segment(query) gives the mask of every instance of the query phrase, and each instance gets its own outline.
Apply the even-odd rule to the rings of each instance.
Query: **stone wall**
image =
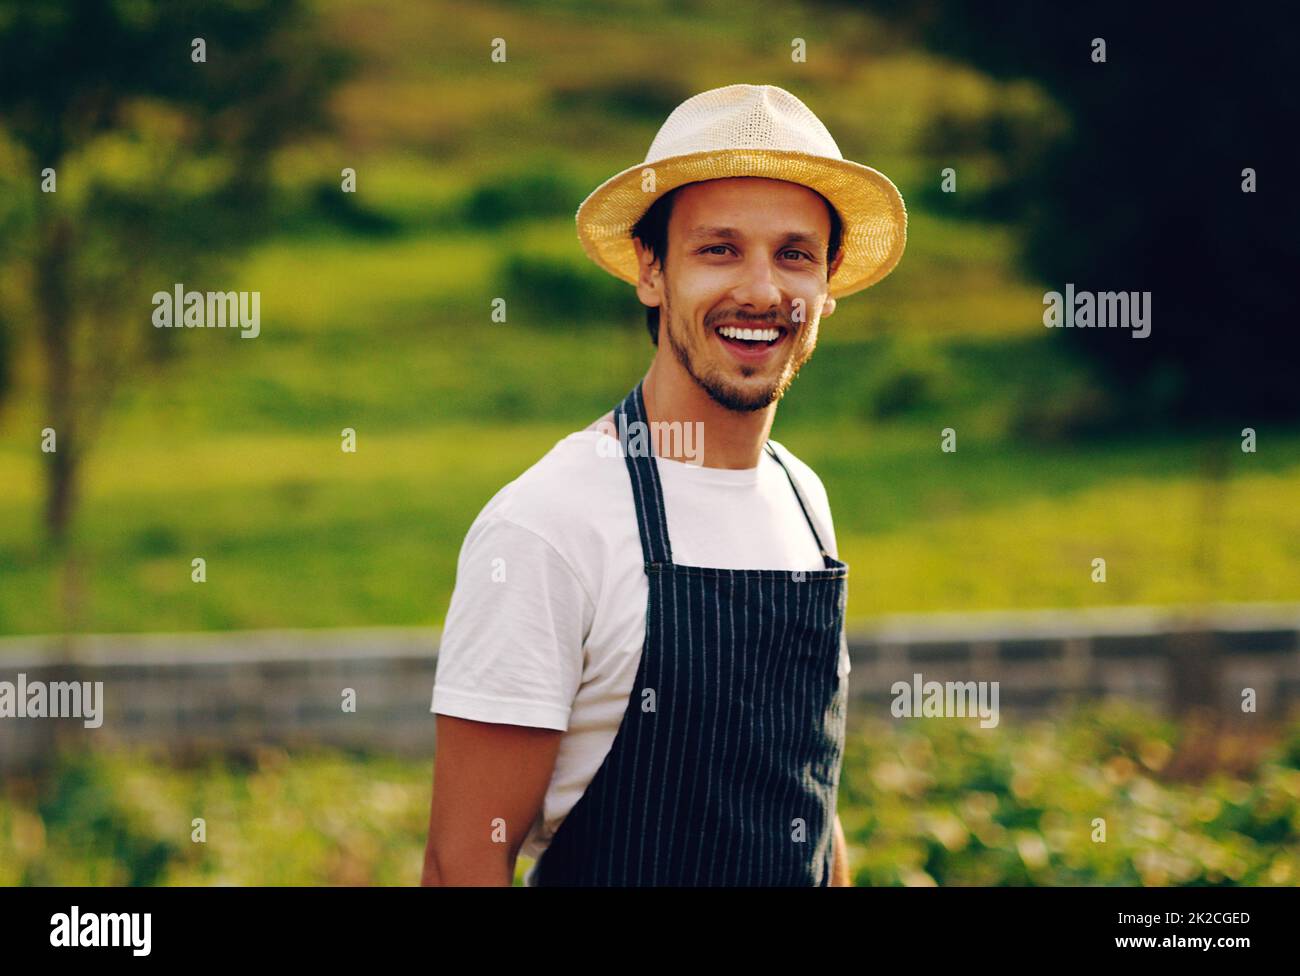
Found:
[[[78,718],[0,718],[0,771],[36,763],[59,743],[144,743],[172,753],[241,748],[264,742],[300,747],[317,743],[432,757],[434,720],[430,712],[438,633],[430,628],[6,638],[0,641],[0,680],[103,682],[103,723],[90,729]],[[1204,705],[1240,717],[1243,687],[1256,689],[1259,715],[1279,717],[1300,701],[1300,604],[1207,608],[1196,613],[1160,608],[1107,608],[1098,610],[891,617],[850,633],[853,712],[886,714],[895,681],[998,681],[1003,711],[1039,711],[1075,697],[1122,696],[1144,700],[1169,713]],[[343,689],[356,690],[356,712],[342,711]]]

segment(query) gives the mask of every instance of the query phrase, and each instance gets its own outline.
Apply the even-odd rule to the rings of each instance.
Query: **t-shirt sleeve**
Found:
[[[581,682],[585,639],[595,609],[572,567],[547,541],[525,527],[497,515],[478,519],[467,535],[458,560],[457,577],[437,656],[432,712],[488,722],[567,730],[571,707]]]

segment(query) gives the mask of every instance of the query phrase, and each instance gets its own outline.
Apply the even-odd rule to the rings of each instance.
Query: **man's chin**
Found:
[[[764,409],[780,398],[782,392],[778,386],[769,382],[756,387],[712,380],[700,384],[714,401],[725,408],[737,412],[752,412]]]
[[[727,409],[740,413],[746,413],[762,410],[781,398],[785,389],[777,379],[751,375],[746,382],[737,382],[713,363],[709,363],[702,369],[697,369],[688,351],[670,333],[670,343],[681,366],[710,397],[713,401]]]

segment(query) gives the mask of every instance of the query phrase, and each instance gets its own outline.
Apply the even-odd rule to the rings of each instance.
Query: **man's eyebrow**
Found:
[[[736,239],[741,236],[738,230],[729,227],[715,226],[697,226],[688,233],[688,239],[696,239],[708,237],[719,237],[729,239]]]
[[[697,226],[687,233],[687,240],[695,240],[707,238],[719,238],[731,240],[737,240],[743,236],[736,228],[716,226]],[[803,231],[789,231],[782,239],[782,243],[803,243],[821,247],[824,243],[820,236],[814,233]]]
[[[820,236],[814,233],[804,232],[789,232],[783,240],[783,243],[802,243],[812,245],[816,247],[824,247],[825,243]]]

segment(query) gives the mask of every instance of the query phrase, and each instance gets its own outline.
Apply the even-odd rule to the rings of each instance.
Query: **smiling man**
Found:
[[[537,859],[525,882],[534,886],[821,886],[850,884],[843,834],[835,811],[844,743],[849,663],[843,628],[847,566],[838,560],[827,494],[814,472],[769,436],[778,402],[815,349],[821,318],[835,311],[836,299],[880,281],[900,259],[907,229],[903,200],[892,183],[874,169],[845,160],[826,128],[798,98],[775,86],[734,85],[694,95],[668,116],[645,160],[604,182],[576,214],[580,241],[595,263],[636,287],[656,350],[645,376],[609,414],[565,439],[485,505],[466,536],[439,654],[433,708],[438,715],[433,797],[423,883],[448,885],[511,884],[518,854]],[[694,430],[695,438],[654,436],[663,430]]]

